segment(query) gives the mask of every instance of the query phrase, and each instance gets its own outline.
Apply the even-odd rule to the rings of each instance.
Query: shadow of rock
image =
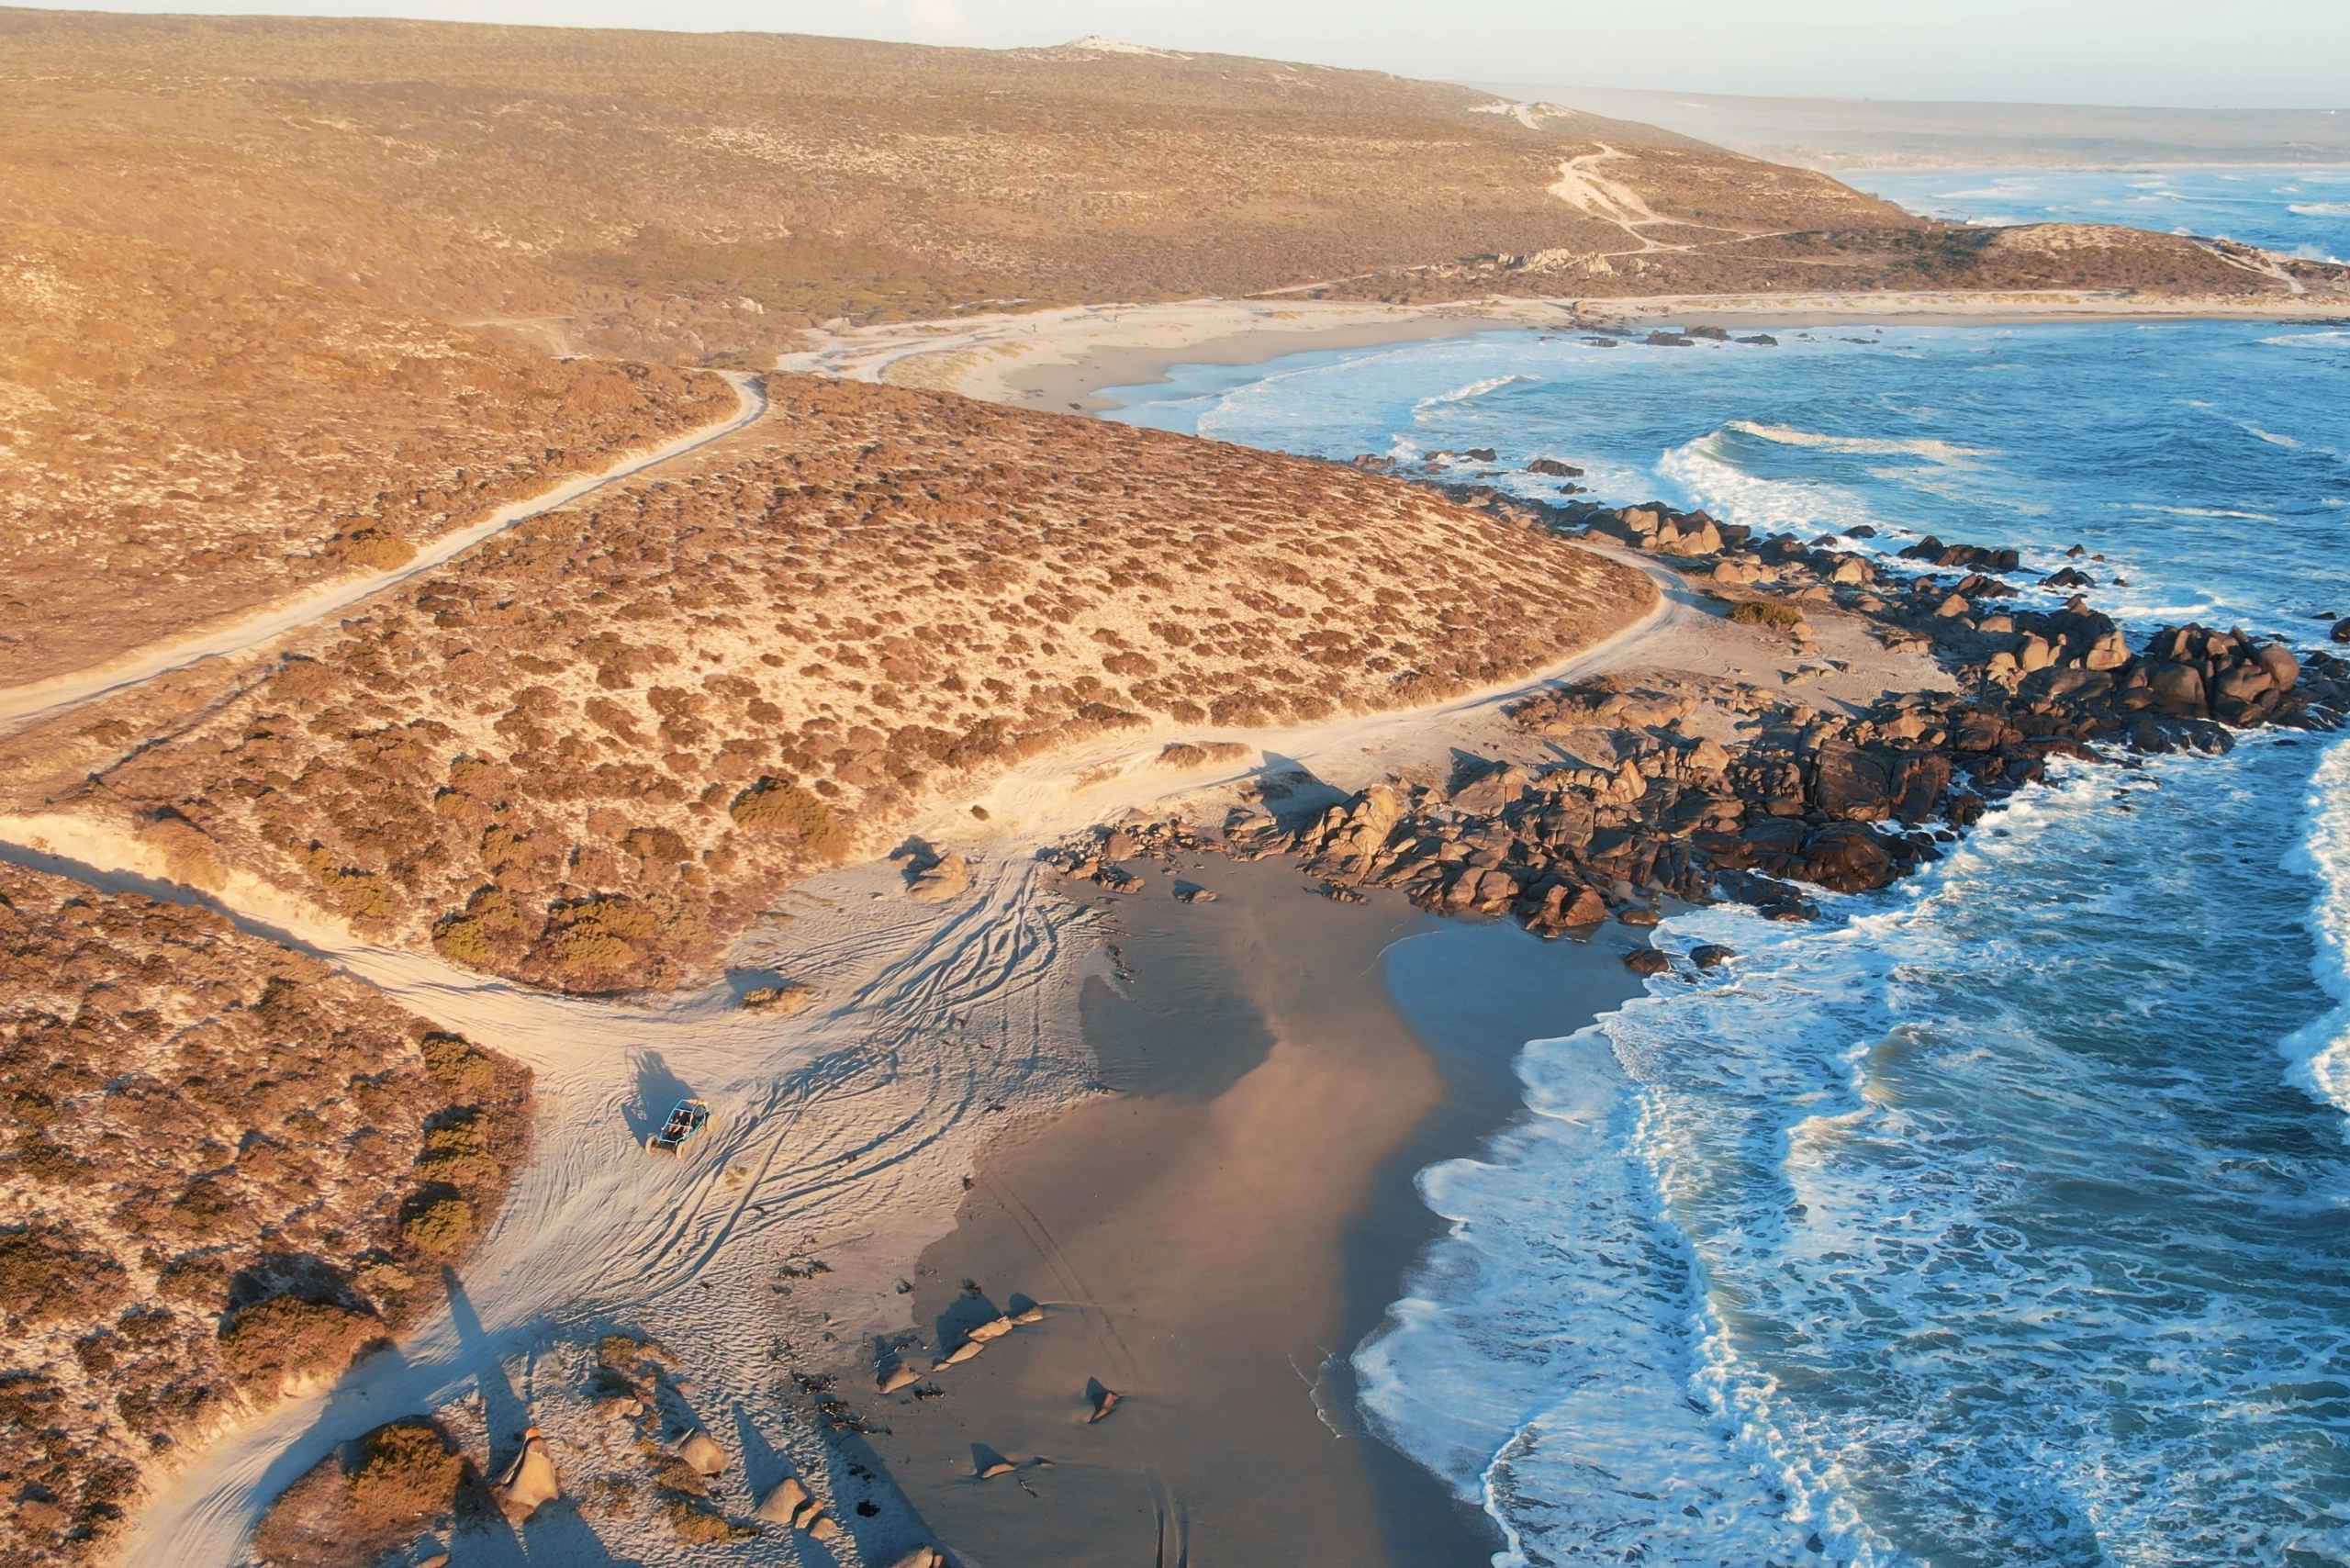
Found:
[[[967,1283],[966,1287],[935,1319],[936,1344],[942,1357],[965,1341],[972,1329],[1007,1314],[982,1292],[978,1291]]]

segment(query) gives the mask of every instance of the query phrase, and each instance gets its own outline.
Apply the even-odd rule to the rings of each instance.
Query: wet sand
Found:
[[[1470,1153],[1520,1106],[1512,1064],[1524,1039],[1568,1032],[1635,991],[1619,958],[1646,935],[1610,925],[1589,946],[1543,943],[1514,928],[1438,922],[1386,893],[1361,906],[1337,905],[1307,890],[1292,865],[1207,860],[1178,870],[1138,861],[1149,885],[1110,909],[1113,972],[1087,980],[1083,1025],[1111,1093],[1008,1133],[984,1157],[953,1233],[927,1250],[913,1279],[918,1365],[999,1309],[1041,1301],[1049,1314],[916,1385],[943,1393],[873,1399],[874,1449],[939,1540],[967,1564],[1261,1563],[1482,1568],[1501,1542],[1481,1513],[1367,1432],[1356,1416],[1348,1353],[1382,1316],[1439,1223],[1418,1201],[1413,1177],[1430,1161]],[[1125,1395],[1107,1419],[1088,1423],[1092,1380]],[[1217,902],[1182,905],[1170,894],[1187,881],[1214,888]],[[1000,1456],[1013,1472],[979,1479]]]

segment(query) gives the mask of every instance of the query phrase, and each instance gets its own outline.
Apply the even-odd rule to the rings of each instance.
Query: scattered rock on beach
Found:
[[[726,1457],[720,1446],[705,1431],[696,1430],[686,1435],[676,1448],[679,1458],[699,1474],[705,1476],[714,1476],[723,1472],[726,1466]]]
[[[1087,1424],[1098,1422],[1111,1414],[1121,1402],[1122,1396],[1118,1392],[1100,1383],[1097,1379],[1090,1384],[1088,1394],[1091,1407]]]
[[[984,1349],[985,1341],[975,1338],[968,1338],[939,1362],[940,1367],[957,1365],[976,1358]]]
[[[543,1505],[562,1496],[559,1481],[543,1433],[535,1426],[526,1430],[523,1449],[500,1483],[491,1488],[492,1496],[509,1523],[519,1526],[528,1521]]]
[[[1662,913],[1651,905],[1628,905],[1617,913],[1617,919],[1624,925],[1635,927],[1654,927],[1662,923]]]
[[[802,1510],[811,1506],[811,1500],[805,1485],[796,1477],[786,1479],[769,1492],[755,1510],[754,1517],[765,1522],[791,1526],[796,1524]]]
[[[942,902],[962,895],[970,886],[969,863],[959,855],[945,854],[932,866],[919,873],[909,886],[909,895],[919,902]]]
[[[1091,879],[1106,890],[1116,894],[1128,895],[1139,892],[1146,884],[1145,879],[1113,865],[1103,864],[1092,873]]]
[[[1639,948],[1625,956],[1623,962],[1626,968],[1635,975],[1647,977],[1671,973],[1673,966],[1670,959],[1664,953],[1653,948]]]
[[[815,987],[802,982],[792,982],[778,986],[758,988],[744,991],[740,1003],[744,1010],[771,1012],[786,1015],[796,1014],[813,1004],[819,994]]]
[[[933,1547],[922,1544],[894,1561],[890,1568],[944,1568],[946,1560]]]
[[[1736,956],[1733,949],[1726,946],[1707,944],[1694,948],[1689,955],[1691,961],[1697,969],[1708,970],[1718,968]]]
[[[899,1361],[878,1372],[876,1380],[877,1391],[883,1394],[892,1394],[919,1382],[921,1373],[910,1364]]]

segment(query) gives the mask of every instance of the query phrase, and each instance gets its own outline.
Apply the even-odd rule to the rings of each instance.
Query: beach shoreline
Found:
[[[1367,348],[1510,329],[1643,333],[1670,325],[1701,324],[1736,330],[1884,323],[1987,326],[2096,322],[2157,323],[2232,319],[2308,323],[2350,319],[2350,306],[2335,296],[2167,298],[2100,290],[1975,293],[1951,292],[1490,298],[1408,305],[1336,303],[1301,299],[1214,299],[1145,305],[1099,306],[813,333],[815,346],[778,359],[778,370],[957,392],[982,400],[1056,411],[1097,414],[1125,406],[1103,391],[1163,382],[1177,364],[1248,366],[1303,353]]]
[[[983,1154],[954,1232],[928,1249],[912,1278],[917,1332],[945,1350],[968,1320],[1026,1298],[1045,1303],[1047,1316],[955,1365],[878,1406],[890,1433],[874,1441],[915,1510],[949,1543],[978,1563],[1022,1556],[1068,1563],[1127,1562],[1150,1550],[1181,1559],[1475,1568],[1502,1544],[1480,1511],[1371,1432],[1356,1407],[1350,1355],[1405,1290],[1408,1272],[1446,1225],[1418,1197],[1417,1172],[1438,1160],[1472,1155],[1525,1109],[1514,1066],[1526,1039],[1579,1028],[1642,989],[1620,960],[1646,934],[1610,924],[1586,942],[1547,944],[1511,924],[1444,922],[1384,893],[1364,907],[1333,902],[1308,888],[1293,862],[1184,858],[1175,871],[1138,859],[1144,890],[1103,902],[1105,965],[1085,981],[1081,1013],[1108,1093],[1008,1130]],[[1482,995],[1432,1029],[1430,1006],[1400,1007],[1388,981],[1399,953],[1416,985],[1439,968],[1477,975]],[[1108,1419],[1090,1424],[1086,1390],[1095,1379],[1124,1395]],[[1196,885],[1216,890],[1214,902],[1181,902],[1172,894]],[[1010,1474],[978,1480],[991,1454],[1014,1465]]]

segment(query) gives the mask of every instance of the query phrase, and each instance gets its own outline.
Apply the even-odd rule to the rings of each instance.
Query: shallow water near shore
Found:
[[[1664,981],[1589,1030],[1528,1044],[1517,1063],[1528,1111],[1478,1155],[1425,1170],[1420,1191],[1450,1226],[1355,1360],[1363,1406],[1386,1437],[1494,1518],[1516,1562],[2056,1564],[2350,1562],[2350,749],[2331,735],[2251,737],[2231,757],[2071,769],[2014,799],[1942,863],[1885,894],[1830,899],[1817,926],[1788,928],[1721,908],[1671,920],[1661,944],[1728,943],[1741,957],[1716,979]],[[1919,534],[2023,548],[2027,584],[2086,546],[2092,599],[2140,634],[2189,618],[2311,641],[2350,605],[2350,331],[2246,323],[2085,326],[1841,328],[1775,332],[1780,345],[1596,346],[1572,335],[1517,332],[1223,369],[1126,394],[1136,420],[1335,458],[1495,448],[1453,471],[1528,496],[1558,497],[1566,482],[1523,473],[1535,455],[1573,463],[1598,500],[1662,498],[1769,530],[1879,532],[1864,547],[1896,550]],[[1397,993],[1408,1018],[1442,992]]]

